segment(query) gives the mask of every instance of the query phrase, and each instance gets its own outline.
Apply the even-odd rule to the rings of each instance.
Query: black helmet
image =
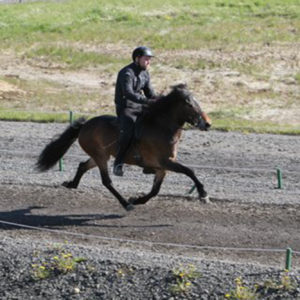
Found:
[[[154,56],[150,48],[144,46],[140,46],[135,49],[134,50],[132,54],[132,58],[134,62],[135,60],[135,58],[141,56],[148,56],[152,57]]]

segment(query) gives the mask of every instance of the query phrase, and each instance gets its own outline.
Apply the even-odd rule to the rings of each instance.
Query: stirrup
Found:
[[[113,174],[116,176],[123,176],[124,173],[122,167],[123,169],[123,164],[118,164],[114,166],[113,169]]]

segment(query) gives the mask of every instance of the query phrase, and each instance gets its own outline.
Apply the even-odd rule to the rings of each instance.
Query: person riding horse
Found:
[[[79,144],[89,158],[79,164],[74,178],[70,181],[65,181],[62,185],[68,188],[77,188],[82,177],[87,171],[95,167],[99,167],[102,183],[118,200],[124,209],[131,210],[136,205],[144,204],[159,193],[163,181],[168,171],[184,174],[194,182],[198,192],[199,200],[205,203],[209,203],[209,197],[202,184],[196,176],[193,170],[176,160],[178,147],[184,124],[187,123],[205,131],[212,125],[210,120],[185,84],[179,84],[171,87],[171,91],[165,95],[160,95],[149,107],[144,115],[140,125],[142,129],[138,135],[138,143],[130,144],[124,159],[124,163],[150,169],[155,173],[152,187],[149,193],[125,199],[113,185],[108,169],[108,162],[111,156],[116,156],[119,146],[115,143],[120,134],[120,128],[116,116],[108,115],[97,116],[88,120],[81,118],[75,121],[58,136],[45,146],[37,161],[36,166],[40,171],[46,171],[53,167],[65,154],[74,142],[78,139]],[[140,157],[136,158],[137,150]]]
[[[120,126],[119,146],[115,161],[114,162],[113,173],[117,176],[123,176],[123,162],[130,145],[133,139],[137,120],[142,114],[149,104],[155,102],[156,95],[150,81],[150,76],[147,70],[150,65],[151,58],[154,56],[150,48],[143,46],[135,48],[132,54],[132,58],[133,62],[121,69],[118,74],[115,91],[115,98],[116,112]]]

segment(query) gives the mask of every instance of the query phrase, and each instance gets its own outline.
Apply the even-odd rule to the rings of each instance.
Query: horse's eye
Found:
[[[187,105],[192,106],[192,103],[191,98],[186,98],[185,101]]]

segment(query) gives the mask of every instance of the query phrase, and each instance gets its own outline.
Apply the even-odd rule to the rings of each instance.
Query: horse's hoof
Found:
[[[200,201],[206,204],[207,204],[211,203],[210,199],[208,195],[207,195],[203,197],[200,197]]]
[[[135,209],[133,208],[135,208],[133,204],[129,203],[131,204],[129,204],[125,207],[126,211],[131,211]]]
[[[62,183],[62,187],[63,186],[67,188],[69,188],[70,182],[68,181],[66,181]]]
[[[132,205],[134,205],[136,200],[136,198],[132,197],[131,196],[128,200],[128,203]]]
[[[70,189],[72,188],[76,188],[72,183],[72,181],[66,181],[62,183],[62,187],[63,186]]]

